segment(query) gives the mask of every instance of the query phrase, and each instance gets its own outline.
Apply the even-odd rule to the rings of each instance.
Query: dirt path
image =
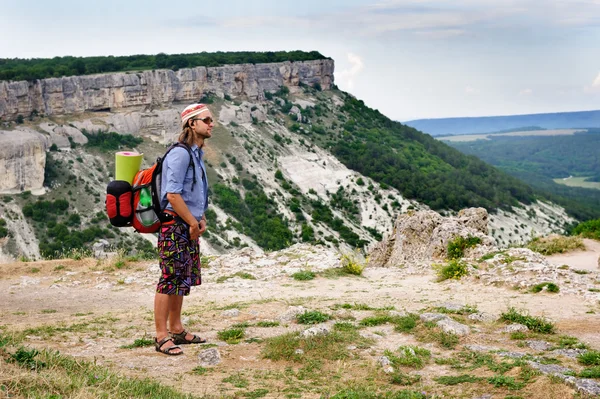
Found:
[[[595,271],[599,269],[600,247],[600,241],[588,239],[583,239],[586,250],[580,250],[571,252],[564,254],[558,254],[547,256],[547,259],[554,264],[561,265],[566,264],[573,268],[585,270]]]
[[[192,372],[199,364],[196,356],[204,348],[197,346],[187,346],[182,357],[167,357],[155,352],[153,348],[121,349],[136,339],[153,337],[152,305],[157,272],[155,262],[130,264],[122,269],[93,260],[1,264],[3,275],[0,281],[3,305],[0,314],[0,325],[5,331],[25,334],[25,344],[36,347],[57,349],[62,353],[108,365],[127,375],[138,377],[149,376],[183,391],[197,394],[230,395],[240,390],[223,379],[241,373],[251,380],[248,390],[267,384],[270,393],[266,397],[286,397],[289,385],[283,375],[287,367],[298,368],[294,363],[265,360],[261,354],[264,347],[260,340],[293,331],[303,330],[307,327],[283,320],[278,327],[266,328],[255,327],[257,322],[278,320],[293,305],[334,315],[339,320],[360,320],[377,312],[354,310],[334,310],[344,304],[366,304],[374,308],[392,307],[397,311],[421,313],[447,302],[470,306],[497,317],[508,309],[514,307],[535,316],[542,316],[556,323],[560,333],[573,336],[594,348],[600,348],[600,318],[591,312],[600,312],[600,306],[575,295],[523,293],[510,288],[483,285],[474,278],[437,283],[433,274],[408,274],[402,269],[367,269],[362,277],[351,276],[332,278],[319,277],[310,281],[295,281],[286,271],[286,263],[270,266],[282,269],[271,278],[254,280],[235,278],[216,283],[222,272],[213,268],[206,269],[202,285],[184,300],[184,321],[191,330],[200,333],[218,347],[223,362],[207,374],[200,376]],[[357,351],[356,358],[375,368],[377,359],[385,350],[408,344],[426,346],[437,356],[451,356],[451,351],[415,340],[414,335],[394,332],[393,327],[383,325],[364,329],[377,338],[373,347]],[[460,345],[473,344],[500,346],[508,350],[523,351],[518,342],[498,332],[503,323],[472,325],[474,333],[461,339]],[[255,326],[246,327],[246,337],[255,340],[229,346],[217,338],[218,332],[244,322]],[[448,367],[432,364],[421,371],[424,384],[433,384],[433,376],[453,373]],[[504,392],[487,387],[474,386],[475,393]],[[301,397],[316,398],[321,395],[303,387]],[[342,369],[353,364],[341,362],[331,365]],[[580,257],[590,255],[597,247],[590,246]],[[230,316],[226,309],[239,308],[239,314]],[[533,393],[529,397],[543,397]],[[175,380],[165,375],[176,375]],[[569,396],[574,392],[566,388]]]

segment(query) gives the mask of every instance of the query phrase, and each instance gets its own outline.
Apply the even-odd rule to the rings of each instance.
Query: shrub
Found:
[[[457,259],[453,259],[446,265],[434,265],[438,276],[438,281],[443,281],[449,279],[459,279],[464,276],[469,274],[468,267],[467,263]]]
[[[306,270],[298,272],[292,274],[292,278],[299,281],[303,281],[310,280],[314,279],[316,275],[313,272]]]
[[[563,253],[578,249],[585,249],[582,239],[579,237],[569,237],[554,235],[549,237],[541,238],[537,237],[533,239],[527,244],[527,248],[544,255],[551,255],[557,253]]]
[[[351,253],[343,254],[341,259],[342,261],[342,268],[346,273],[360,276],[364,270],[366,261],[362,256],[361,251],[358,249]]]
[[[600,366],[600,352],[598,351],[589,351],[587,352],[579,355],[577,359],[580,364],[591,366]]]
[[[464,250],[468,248],[474,247],[481,243],[481,239],[478,237],[470,236],[470,235],[466,238],[459,236],[456,237],[448,243],[447,249],[448,255],[448,259],[461,259],[464,255]]]
[[[553,293],[557,293],[560,291],[559,286],[554,283],[548,282],[544,282],[546,283],[541,283],[536,285],[531,288],[531,292],[536,293],[541,292],[545,287],[548,292]]]

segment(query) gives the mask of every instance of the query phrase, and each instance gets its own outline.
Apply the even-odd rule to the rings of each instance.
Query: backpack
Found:
[[[107,188],[106,208],[111,224],[117,227],[131,226],[140,233],[153,233],[158,231],[161,225],[172,221],[175,216],[163,212],[160,203],[162,168],[163,162],[167,155],[173,148],[181,147],[186,149],[190,157],[190,162],[188,167],[192,167],[193,173],[193,184],[196,184],[196,171],[194,165],[193,156],[189,147],[182,143],[175,143],[169,147],[163,156],[158,158],[152,166],[137,172],[131,185],[125,181],[111,181]]]

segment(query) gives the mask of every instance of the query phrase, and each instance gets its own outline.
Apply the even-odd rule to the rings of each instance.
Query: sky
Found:
[[[205,51],[270,51],[315,50],[335,60],[335,82],[339,88],[352,94],[390,118],[401,121],[429,118],[504,115],[591,110],[600,109],[600,0],[322,0],[231,0],[187,2],[147,0],[105,0],[101,1],[61,0],[0,0],[0,58],[47,58],[66,55],[79,56],[191,53]]]

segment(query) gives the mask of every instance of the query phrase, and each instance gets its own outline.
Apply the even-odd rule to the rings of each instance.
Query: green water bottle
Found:
[[[156,222],[156,216],[152,207],[152,199],[150,191],[148,188],[142,188],[140,191],[140,198],[138,206],[140,218],[142,225],[146,226],[150,226]]]

